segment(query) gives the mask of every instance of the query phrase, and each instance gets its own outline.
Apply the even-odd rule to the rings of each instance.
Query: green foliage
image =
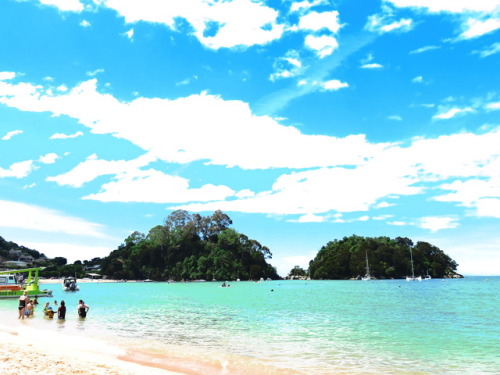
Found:
[[[346,279],[355,278],[365,274],[366,270],[366,256],[368,260],[371,276],[378,278],[403,278],[411,273],[410,248],[412,252],[414,263],[414,271],[416,276],[430,274],[434,279],[456,275],[457,263],[437,247],[426,242],[417,242],[416,246],[411,239],[399,237],[392,239],[385,237],[372,238],[353,235],[339,240],[331,241],[321,248],[316,257],[309,263],[309,274],[312,279]]]
[[[229,216],[218,210],[210,216],[205,217],[198,214],[190,214],[182,209],[171,213],[165,220],[164,225],[158,225],[152,228],[147,235],[137,232],[132,233],[121,245],[102,261],[102,273],[110,278],[125,279],[180,280],[212,279],[221,280],[253,280],[263,278],[279,279],[276,269],[265,261],[273,256],[268,248],[231,228],[232,222]]]
[[[298,266],[296,266],[290,271],[288,276],[292,277],[297,276],[302,277],[307,276],[307,271],[302,268]]]

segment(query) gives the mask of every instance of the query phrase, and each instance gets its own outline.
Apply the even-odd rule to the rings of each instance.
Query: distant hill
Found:
[[[18,260],[18,256],[10,254],[11,250],[16,250],[20,251],[23,255],[28,255],[34,258],[34,259],[45,258],[44,254],[32,249],[28,248],[24,246],[21,246],[14,242],[5,240],[4,238],[0,236],[0,260]]]
[[[426,242],[417,242],[416,246],[410,238],[397,237],[393,239],[386,237],[379,237],[373,238],[353,235],[339,240],[330,241],[322,247],[314,259],[310,262],[308,271],[311,279],[350,279],[365,275],[366,271],[366,256],[368,260],[371,276],[378,278],[403,278],[411,274],[410,248],[413,256],[415,276],[423,276],[429,274],[432,278],[455,277],[461,277],[456,271],[458,264],[437,247]]]

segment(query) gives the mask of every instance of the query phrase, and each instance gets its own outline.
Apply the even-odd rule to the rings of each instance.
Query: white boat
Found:
[[[428,270],[427,273],[424,279],[425,280],[431,280],[431,275],[430,277]]]
[[[364,277],[362,277],[363,282],[364,281],[368,281],[373,279],[370,274],[369,264],[368,260],[367,251],[365,252],[366,258],[366,273]]]
[[[72,292],[80,290],[77,284],[77,281],[75,277],[65,277],[63,281],[63,290],[66,291],[70,291]]]
[[[414,264],[412,254],[412,250],[410,246],[410,256],[411,262],[412,276],[406,276],[406,281],[422,281],[422,277],[421,276],[415,277],[414,270]]]

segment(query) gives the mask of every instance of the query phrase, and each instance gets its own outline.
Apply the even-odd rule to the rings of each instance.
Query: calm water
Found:
[[[500,368],[500,277],[474,277],[465,279],[410,282],[399,280],[377,281],[310,281],[232,282],[230,288],[221,288],[218,283],[81,283],[79,293],[64,293],[59,285],[45,285],[54,290],[54,299],[66,301],[68,308],[67,320],[63,323],[42,318],[41,313],[28,323],[35,327],[97,337],[140,351],[140,359],[161,364],[177,360],[200,373],[208,373],[205,364],[216,374],[265,374],[500,374]],[[76,303],[81,298],[92,307],[85,322],[76,318]],[[17,301],[0,301],[0,311],[16,314]],[[49,299],[40,299],[41,305]]]

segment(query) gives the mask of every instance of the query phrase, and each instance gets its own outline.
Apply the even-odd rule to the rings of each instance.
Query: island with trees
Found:
[[[67,259],[63,257],[48,258],[43,254],[0,237],[0,265],[4,268],[26,268],[26,265],[45,267],[39,275],[46,278],[72,276],[80,278],[90,275],[119,280],[140,280],[149,279],[157,281],[228,280],[242,280],[281,279],[276,270],[268,261],[273,255],[267,247],[232,228],[232,219],[221,211],[215,211],[212,215],[206,216],[181,210],[171,212],[162,225],[151,228],[147,234],[135,231],[107,256],[67,264]],[[404,237],[366,237],[352,235],[343,239],[330,241],[319,250],[315,258],[309,262],[308,270],[296,265],[285,278],[294,280],[315,279],[359,279],[365,274],[368,264],[371,278],[379,279],[397,279],[412,275],[412,260],[414,276],[430,276],[434,278],[462,277],[456,271],[458,264],[437,247],[427,242],[419,241],[415,245],[411,239]]]
[[[413,260],[414,274],[422,276],[428,275],[434,278],[441,278],[462,277],[456,271],[458,264],[437,247],[426,242],[420,241],[415,244],[411,239],[404,237],[397,237],[393,239],[384,236],[380,237],[365,237],[353,235],[339,240],[330,241],[320,249],[316,256],[309,264],[308,274],[311,279],[346,279],[359,278],[366,273],[366,267],[368,262],[371,277],[380,279],[403,278],[412,275],[411,260]]]

